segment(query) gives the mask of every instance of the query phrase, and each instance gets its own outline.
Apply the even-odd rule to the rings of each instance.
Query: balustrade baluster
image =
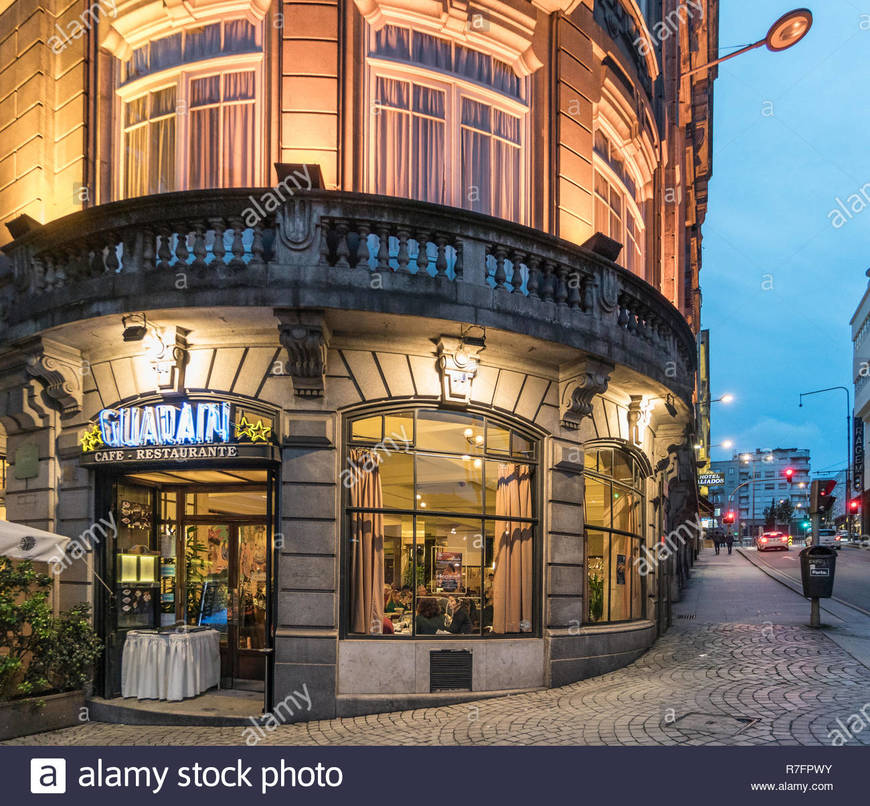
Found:
[[[464,267],[463,262],[463,242],[458,239],[452,244],[455,252],[454,272],[456,280],[461,282],[463,278]]]
[[[153,271],[155,267],[154,261],[155,253],[155,238],[153,229],[149,227],[145,227],[142,231],[143,246],[142,247],[142,265],[143,271]]]
[[[435,262],[436,274],[440,277],[446,277],[447,271],[446,246],[448,241],[447,237],[441,234],[436,234],[434,238],[437,248],[437,254]]]
[[[207,266],[205,259],[207,252],[205,244],[205,228],[201,223],[197,222],[194,226],[194,238],[193,251],[194,259],[191,264],[192,269],[199,273],[203,273]]]
[[[378,246],[377,257],[377,271],[386,271],[390,270],[389,261],[389,228],[382,224],[377,227]]]
[[[181,267],[186,268],[188,264],[187,262],[190,255],[187,244],[188,232],[186,225],[178,223],[173,226],[177,237],[176,241],[175,254],[177,260],[177,268]]]
[[[336,254],[337,258],[335,266],[339,268],[350,268],[349,260],[350,254],[347,241],[348,237],[349,227],[347,223],[343,221],[339,221],[336,225],[337,235],[337,241]]]
[[[252,256],[248,266],[255,268],[261,268],[265,266],[264,258],[263,225],[259,218],[253,227],[251,251]]]
[[[230,250],[233,256],[228,265],[230,269],[236,270],[240,270],[244,269],[246,264],[243,259],[244,253],[243,235],[244,229],[242,220],[236,216],[228,220],[233,232],[233,238]]]
[[[496,262],[494,277],[495,285],[495,290],[506,291],[506,273],[504,264],[507,254],[507,249],[503,246],[499,244],[493,250]]]
[[[544,269],[544,274],[542,279],[541,294],[541,299],[550,302],[554,301],[554,278],[553,274],[554,266],[553,262],[549,260],[543,261]]]
[[[429,235],[425,232],[418,232],[416,236],[417,248],[417,254],[416,258],[417,272],[418,276],[424,276],[427,272],[429,263],[428,248]]]
[[[410,232],[404,228],[397,229],[398,247],[398,253],[397,257],[398,267],[398,272],[405,274],[410,273],[408,266],[410,258],[409,254],[408,243]]]
[[[567,278],[568,292],[567,303],[571,309],[579,309],[581,306],[581,299],[580,288],[582,276],[577,268],[567,269]]]
[[[330,223],[328,219],[321,218],[319,227],[320,231],[319,261],[321,266],[330,266],[330,250],[329,241]]]
[[[157,265],[157,269],[163,271],[168,271],[171,266],[170,262],[172,257],[171,245],[172,235],[172,230],[167,227],[161,227],[159,234],[159,243],[156,256],[160,259]]]
[[[566,305],[568,294],[566,276],[569,268],[559,263],[556,267],[555,277],[556,287],[554,298],[557,305]]]
[[[356,259],[355,264],[356,268],[364,269],[368,270],[370,254],[368,242],[368,236],[371,230],[369,224],[365,222],[360,222],[357,226],[357,231],[359,239],[356,252]]]
[[[212,248],[213,260],[210,265],[215,270],[219,270],[226,267],[225,257],[226,249],[224,241],[225,223],[223,218],[211,218],[208,222],[214,234],[214,238]]]
[[[119,242],[119,237],[114,233],[108,234],[108,249],[105,262],[107,273],[114,275],[118,272],[120,265],[117,254],[117,246]]]
[[[541,277],[540,270],[541,258],[531,253],[527,258],[528,274],[527,288],[529,297],[535,299],[539,298],[538,291]]]

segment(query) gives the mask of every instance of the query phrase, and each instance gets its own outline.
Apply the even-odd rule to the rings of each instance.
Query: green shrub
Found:
[[[90,624],[88,604],[80,604],[57,617],[53,616],[48,601],[48,592],[52,582],[47,575],[37,573],[29,561],[13,563],[9,558],[0,557],[0,700],[37,695],[42,693],[80,689],[90,680],[94,662],[102,650],[101,643]]]

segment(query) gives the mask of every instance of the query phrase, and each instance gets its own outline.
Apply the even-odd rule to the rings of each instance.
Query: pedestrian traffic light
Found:
[[[795,470],[791,467],[787,467],[784,472],[787,481],[790,485],[792,483]]]
[[[732,511],[727,511],[723,517],[723,523],[729,524],[733,524],[735,521],[735,513]]]
[[[849,510],[851,514],[857,513],[859,509],[859,501],[856,499],[852,499],[849,504]]]
[[[810,505],[810,514],[829,512],[837,498],[831,494],[837,484],[836,480],[815,480],[811,482]]]
[[[802,523],[802,528],[806,530],[810,529],[811,527],[811,522],[808,520],[804,520]]]

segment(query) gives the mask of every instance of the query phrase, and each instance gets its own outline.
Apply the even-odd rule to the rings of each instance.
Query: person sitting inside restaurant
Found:
[[[418,604],[416,620],[415,619],[416,633],[419,635],[435,635],[440,630],[445,630],[445,618],[436,599],[427,597],[420,600]]]
[[[472,605],[471,601],[466,598],[461,598],[454,608],[449,630],[453,634],[466,634],[472,632],[472,621],[470,612]]]
[[[386,613],[389,613],[404,610],[405,606],[401,600],[399,590],[394,586],[385,586],[385,605],[384,609]]]

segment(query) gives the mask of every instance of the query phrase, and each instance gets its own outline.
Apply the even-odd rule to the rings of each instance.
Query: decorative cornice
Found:
[[[113,14],[106,14],[100,18],[99,31],[99,46],[123,61],[128,59],[134,49],[150,41],[187,29],[229,18],[245,18],[254,23],[264,19],[272,0],[116,0]]]
[[[80,351],[47,338],[36,338],[23,345],[22,349],[28,356],[26,366],[27,374],[39,380],[44,386],[46,395],[57,403],[63,417],[73,416],[82,410],[82,379],[83,363]]]
[[[594,358],[587,358],[582,367],[580,372],[567,379],[560,381],[560,422],[565,429],[578,430],[582,420],[592,414],[594,397],[606,391],[614,365]]]
[[[531,46],[537,18],[498,0],[394,0],[355,0],[357,7],[370,26],[376,30],[388,24],[410,27],[419,31],[449,38],[461,44],[499,59],[509,64],[520,77],[530,75],[544,65]]]
[[[328,346],[331,334],[325,320],[323,311],[299,311],[284,309],[275,309],[275,315],[279,320],[279,330],[280,342],[287,351],[288,356],[287,373],[291,376],[295,395],[301,397],[322,397],[324,393]]]

